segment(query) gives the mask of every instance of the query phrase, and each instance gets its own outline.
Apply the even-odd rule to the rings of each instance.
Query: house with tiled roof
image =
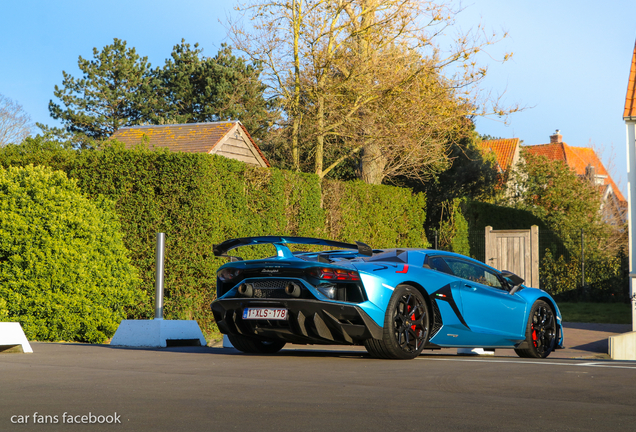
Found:
[[[559,130],[550,137],[550,143],[522,147],[518,138],[489,140],[482,141],[481,145],[483,152],[491,152],[495,155],[498,170],[502,177],[502,182],[507,185],[507,193],[511,194],[516,187],[510,183],[509,173],[521,159],[520,150],[522,148],[531,154],[544,156],[551,160],[560,160],[573,170],[583,179],[591,182],[598,187],[603,199],[602,210],[605,218],[608,222],[621,224],[625,222],[627,217],[626,209],[627,203],[623,195],[618,187],[594,150],[590,148],[570,146],[564,142]],[[636,97],[633,108],[636,116]]]
[[[505,139],[483,140],[480,144],[482,151],[487,154],[493,154],[495,159],[497,171],[499,175],[499,187],[503,190],[505,195],[509,198],[513,195],[516,188],[511,184],[511,179],[509,175],[520,160],[520,142],[519,138]]]
[[[156,125],[125,127],[116,131],[111,137],[123,143],[128,147],[132,147],[136,145],[145,144],[152,148],[166,148],[176,152],[189,152],[215,154],[242,161],[248,164],[264,167],[270,167],[269,163],[244,126],[238,121],[230,121],[226,122],[215,122],[167,125]]]
[[[620,224],[626,222],[626,211],[627,203],[622,193],[594,150],[590,148],[570,146],[564,142],[559,130],[550,136],[550,143],[522,147],[530,154],[547,157],[548,159],[561,161],[571,168],[578,176],[590,182],[598,188],[603,198],[603,210],[607,222],[612,222],[618,215]]]
[[[509,139],[505,139],[485,140],[481,142],[482,151],[494,153],[497,165],[497,169],[500,174],[504,174],[509,173],[511,168],[517,164],[520,158],[519,142],[520,143],[519,138],[513,138]]]

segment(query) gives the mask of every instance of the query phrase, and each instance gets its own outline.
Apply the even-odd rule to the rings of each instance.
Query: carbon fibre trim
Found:
[[[340,248],[358,250],[362,255],[367,255],[371,248],[367,245],[361,242],[355,242],[358,244],[353,244],[329,240],[305,237],[283,236],[261,236],[257,237],[246,237],[227,240],[219,244],[213,245],[213,252],[215,256],[226,256],[225,254],[231,250],[243,246],[262,244],[271,244],[275,243],[288,244],[305,244],[320,245]]]
[[[280,339],[291,343],[306,344],[346,344],[360,345],[368,338],[382,339],[382,329],[358,306],[303,299],[278,299],[233,298],[215,300],[211,306],[214,316],[220,331],[225,334],[237,334],[259,338]],[[277,320],[243,320],[242,313],[246,307],[285,307],[288,311],[288,319],[283,321]]]
[[[438,300],[439,301],[444,301],[448,303],[462,324],[470,330],[470,328],[466,322],[457,305],[453,297],[451,288],[450,284],[448,284],[436,291],[431,294],[430,295],[432,301]]]
[[[433,307],[433,311],[434,319],[433,325],[429,339],[431,339],[442,329],[443,323],[440,310],[435,299],[431,297],[431,302]]]

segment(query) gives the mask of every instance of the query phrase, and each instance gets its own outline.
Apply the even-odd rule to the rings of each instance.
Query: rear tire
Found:
[[[427,305],[421,292],[410,285],[399,285],[394,291],[386,310],[382,340],[368,339],[364,342],[365,347],[372,357],[387,359],[413,359],[419,355],[427,342],[429,334],[429,314]]]
[[[518,356],[524,358],[546,358],[554,349],[556,344],[557,330],[555,314],[551,306],[543,301],[539,300],[534,303],[529,316],[526,331],[526,341],[529,348],[519,349],[514,349]]]
[[[278,352],[285,346],[286,342],[275,340],[268,341],[249,338],[239,335],[228,335],[228,338],[234,347],[240,351],[251,354],[273,354]]]

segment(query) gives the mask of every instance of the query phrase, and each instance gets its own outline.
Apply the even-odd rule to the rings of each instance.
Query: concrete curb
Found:
[[[19,322],[0,322],[0,352],[7,351],[16,352],[12,349],[17,348],[23,353],[34,353]]]
[[[609,337],[608,346],[609,344],[608,350],[610,357],[614,360],[636,360],[636,330],[618,335]]]
[[[156,319],[152,320],[123,320],[117,330],[111,341],[110,345],[114,345],[134,347],[167,347],[169,341],[198,341],[201,346],[206,346],[206,341],[197,322],[193,320],[171,320]]]

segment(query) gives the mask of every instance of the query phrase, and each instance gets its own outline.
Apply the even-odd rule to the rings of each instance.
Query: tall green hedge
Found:
[[[386,186],[370,186],[363,183],[322,182],[315,175],[252,167],[237,161],[212,155],[149,150],[142,147],[126,151],[116,143],[101,150],[76,151],[64,149],[41,138],[31,139],[19,146],[9,146],[0,150],[0,166],[39,164],[66,172],[88,197],[96,200],[106,197],[115,202],[115,209],[119,217],[125,245],[130,252],[131,262],[139,271],[141,300],[129,313],[129,318],[151,319],[154,309],[155,262],[155,237],[157,232],[166,232],[165,295],[164,316],[169,319],[196,319],[204,329],[213,325],[209,305],[215,294],[216,269],[226,260],[213,257],[212,245],[230,238],[263,235],[290,235],[325,237],[351,242],[359,239],[375,247],[419,247],[427,245],[423,229],[425,217],[425,197],[405,189]],[[271,255],[270,250],[264,246],[240,251],[239,255],[246,259]]]
[[[358,181],[352,182],[324,181],[323,199],[324,207],[327,212],[326,219],[327,237],[349,241],[363,240],[373,247],[428,247],[424,229],[426,200],[423,193],[413,194],[410,189],[379,185],[371,185]]]

